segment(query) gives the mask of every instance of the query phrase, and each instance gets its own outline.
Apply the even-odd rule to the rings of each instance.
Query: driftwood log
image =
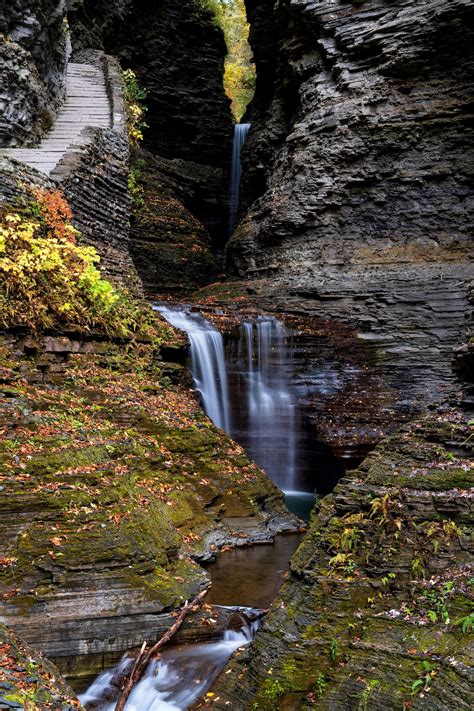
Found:
[[[123,711],[123,710],[134,685],[141,679],[150,661],[164,645],[172,639],[181,626],[187,615],[195,606],[200,604],[208,590],[206,589],[197,595],[190,603],[186,602],[171,626],[155,645],[154,645],[146,652],[146,642],[144,642],[134,664],[131,672],[126,681],[115,707],[115,711]]]

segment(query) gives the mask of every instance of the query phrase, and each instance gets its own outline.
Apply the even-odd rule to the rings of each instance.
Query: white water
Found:
[[[202,696],[225,665],[234,651],[250,643],[254,637],[259,625],[259,621],[248,621],[239,631],[227,630],[218,642],[211,643],[191,644],[164,648],[160,658],[150,663],[142,680],[134,687],[125,707],[125,711],[184,711]],[[102,711],[113,711],[118,697],[118,689],[117,684],[124,673],[130,672],[133,660],[126,655],[115,668],[100,675],[83,695],[78,696],[85,709],[96,709]]]
[[[168,322],[177,328],[186,332],[190,342],[192,365],[192,373],[196,390],[200,393],[205,411],[213,422],[228,433],[230,432],[230,414],[229,395],[222,334],[198,314],[185,309],[175,309],[160,305],[153,307],[160,312]]]
[[[290,383],[288,368],[288,333],[279,321],[272,317],[261,317],[255,322],[244,322],[241,326],[241,336],[246,356],[246,381],[248,414],[246,448],[255,460],[269,475],[275,483],[285,490],[294,488],[296,476],[296,442],[297,436],[296,403]]]
[[[250,124],[246,124],[236,123],[234,129],[234,133],[232,151],[232,161],[231,174],[230,197],[229,222],[229,235],[231,235],[235,227],[236,223],[239,201],[239,192],[242,172],[241,163],[241,151],[250,128]]]
[[[238,371],[243,384],[238,392],[233,388],[235,402],[231,401],[228,380],[228,359],[221,334],[208,320],[184,307],[174,307],[155,305],[156,309],[175,327],[186,332],[189,338],[191,351],[191,369],[196,389],[200,394],[204,409],[213,422],[245,446],[251,456],[283,490],[294,490],[297,484],[297,473],[296,456],[298,429],[296,401],[290,382],[291,368],[291,345],[288,332],[275,317],[261,317],[253,321],[242,322],[240,329],[240,343],[238,364],[232,363],[233,372]],[[236,414],[237,422],[233,425],[231,414],[232,409]]]

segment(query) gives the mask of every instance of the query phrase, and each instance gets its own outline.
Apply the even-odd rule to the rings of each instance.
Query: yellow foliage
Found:
[[[23,325],[35,330],[41,330],[66,326],[81,330],[97,329],[108,334],[127,337],[143,328],[141,307],[103,278],[97,267],[100,257],[92,246],[76,244],[77,231],[67,219],[72,216],[69,206],[59,191],[34,190],[34,198],[24,209],[11,209],[0,215],[0,326],[6,328]]]

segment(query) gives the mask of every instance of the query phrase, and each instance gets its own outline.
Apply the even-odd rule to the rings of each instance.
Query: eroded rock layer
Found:
[[[12,2],[4,3],[0,13],[0,55],[2,67],[2,87],[0,93],[0,146],[34,145],[53,122],[56,111],[63,98],[65,90],[65,73],[68,40],[64,0],[19,0]]]
[[[238,274],[260,281],[260,295],[271,294],[270,304],[354,323],[363,338],[379,345],[395,383],[412,397],[436,396],[452,386],[451,351],[463,338],[468,301],[468,282],[472,275],[470,241],[472,218],[472,88],[474,3],[470,0],[401,0],[395,3],[376,0],[365,2],[278,2],[271,14],[268,3],[249,1],[249,11],[254,20],[251,38],[265,83],[258,91],[250,116],[253,126],[246,148],[243,196],[247,205],[257,198],[229,245],[229,262]]]
[[[140,84],[147,92],[147,128],[144,134],[144,145],[146,149],[168,161],[167,172],[182,184],[179,199],[184,199],[185,205],[211,232],[214,239],[222,241],[226,222],[228,195],[228,174],[230,166],[232,135],[233,128],[229,100],[224,93],[223,74],[226,49],[223,34],[212,12],[197,0],[188,0],[178,3],[173,0],[156,0],[150,3],[139,0],[124,0],[117,4],[84,1],[70,3],[69,15],[74,49],[96,47],[118,56],[124,68],[132,68],[136,73]]]
[[[107,655],[120,654],[145,640],[155,641],[173,621],[169,612],[209,582],[206,572],[194,561],[209,559],[220,547],[271,541],[277,530],[294,529],[297,523],[285,510],[282,495],[241,449],[208,421],[190,390],[170,383],[180,366],[162,363],[150,343],[121,347],[106,341],[67,336],[23,336],[3,337],[0,343],[0,420],[2,469],[0,495],[2,545],[0,604],[3,620],[69,673],[78,675],[101,669]],[[168,353],[180,346],[163,326],[162,340],[169,342]]]
[[[443,408],[406,426],[374,450],[360,468],[345,476],[331,495],[322,500],[309,532],[291,562],[291,572],[249,652],[238,654],[213,691],[212,708],[255,709],[270,711],[277,709],[401,709],[470,709],[473,703],[472,592],[472,503],[473,497],[472,430],[463,411]]]

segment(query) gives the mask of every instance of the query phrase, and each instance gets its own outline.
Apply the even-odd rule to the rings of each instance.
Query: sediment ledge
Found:
[[[165,366],[149,343],[118,345],[102,339],[61,336],[41,337],[11,335],[1,338],[1,452],[0,529],[5,551],[2,563],[1,610],[4,621],[64,669],[77,675],[100,669],[107,653],[118,653],[156,638],[170,625],[168,612],[208,583],[208,575],[195,561],[209,558],[222,547],[271,541],[277,531],[297,529],[298,521],[285,510],[282,494],[231,440],[211,424],[188,389],[172,383],[168,374],[181,366]]]

